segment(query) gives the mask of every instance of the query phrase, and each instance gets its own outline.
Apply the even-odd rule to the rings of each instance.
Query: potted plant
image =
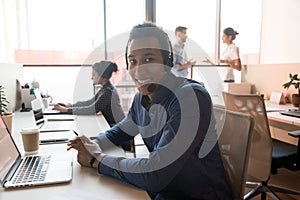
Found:
[[[11,112],[7,112],[8,110],[8,104],[9,102],[6,97],[4,90],[5,89],[1,84],[0,87],[0,115],[2,118],[4,122],[8,128],[8,129],[11,134],[12,128],[12,118],[13,114]]]
[[[292,85],[294,86],[297,91],[298,89],[298,93],[296,94],[292,94],[292,103],[295,107],[299,107],[300,101],[300,94],[299,81],[300,83],[298,76],[298,74],[296,74],[292,75],[291,72],[289,75],[290,81],[282,85],[283,87],[287,89]]]

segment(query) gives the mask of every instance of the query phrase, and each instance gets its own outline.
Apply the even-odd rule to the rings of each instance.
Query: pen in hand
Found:
[[[79,135],[74,129],[73,131],[76,136],[80,136]]]
[[[68,150],[69,151],[71,149],[75,147],[73,146],[76,142],[77,138],[69,140],[67,145],[68,145],[67,151]],[[72,130],[74,134],[78,137],[80,135],[74,130]]]

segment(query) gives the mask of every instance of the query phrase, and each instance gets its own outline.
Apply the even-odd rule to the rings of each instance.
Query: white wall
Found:
[[[21,81],[22,85],[26,83],[30,85],[33,80],[35,80],[40,83],[40,88],[43,94],[49,93],[48,94],[53,97],[53,102],[69,102],[73,103],[79,100],[87,100],[93,96],[93,89],[91,77],[91,67],[56,67],[53,66],[49,67],[23,67],[23,71],[24,75]]]
[[[265,95],[265,98],[268,99],[273,91],[277,91],[282,92],[287,96],[298,92],[292,85],[288,90],[283,88],[282,85],[290,80],[289,77],[289,73],[296,74],[300,74],[300,63],[289,63],[287,64],[264,64],[252,65],[248,65],[243,68],[242,75],[243,82],[247,82],[253,84],[254,88],[253,87],[252,93],[258,92]]]
[[[261,41],[261,64],[280,63],[300,63],[300,0],[263,0],[263,9]]]

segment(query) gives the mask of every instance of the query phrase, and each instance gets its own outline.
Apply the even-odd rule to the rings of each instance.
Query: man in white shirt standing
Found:
[[[187,28],[182,26],[178,26],[175,30],[176,42],[173,47],[174,57],[174,66],[172,69],[173,74],[174,74],[177,76],[188,78],[188,68],[190,68],[197,62],[188,59],[186,51],[184,49],[184,43],[186,42],[187,36]]]

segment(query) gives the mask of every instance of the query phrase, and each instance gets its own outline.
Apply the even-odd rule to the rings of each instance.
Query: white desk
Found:
[[[288,136],[288,132],[291,131],[300,130],[300,118],[288,116],[280,114],[280,111],[291,109],[296,109],[290,104],[278,105],[270,103],[271,102],[266,102],[266,108],[267,106],[270,110],[267,114],[269,122],[271,134],[272,134],[272,137],[283,141],[297,145],[299,139]]]
[[[44,199],[42,200],[53,199],[66,200],[73,199],[71,200],[93,199],[97,200],[118,199],[127,200],[141,199],[145,200],[150,199],[146,192],[130,185],[108,177],[98,174],[96,170],[91,168],[81,167],[77,162],[76,157],[77,153],[73,150],[66,152],[66,144],[53,144],[51,145],[44,145],[40,146],[39,153],[66,153],[73,157],[73,180],[69,183],[51,185],[18,189],[4,190],[0,187],[0,200],[11,200],[26,199],[37,200]],[[102,132],[109,127],[105,120],[102,116],[98,117],[92,116],[77,116],[75,123],[75,128],[81,133],[83,133],[88,136],[95,136],[97,133]],[[22,127],[34,125],[34,121],[32,113],[15,113],[13,124],[13,135],[22,153],[23,151],[21,138],[19,133]],[[125,156],[124,152],[120,149],[115,149],[105,153],[120,156]]]

